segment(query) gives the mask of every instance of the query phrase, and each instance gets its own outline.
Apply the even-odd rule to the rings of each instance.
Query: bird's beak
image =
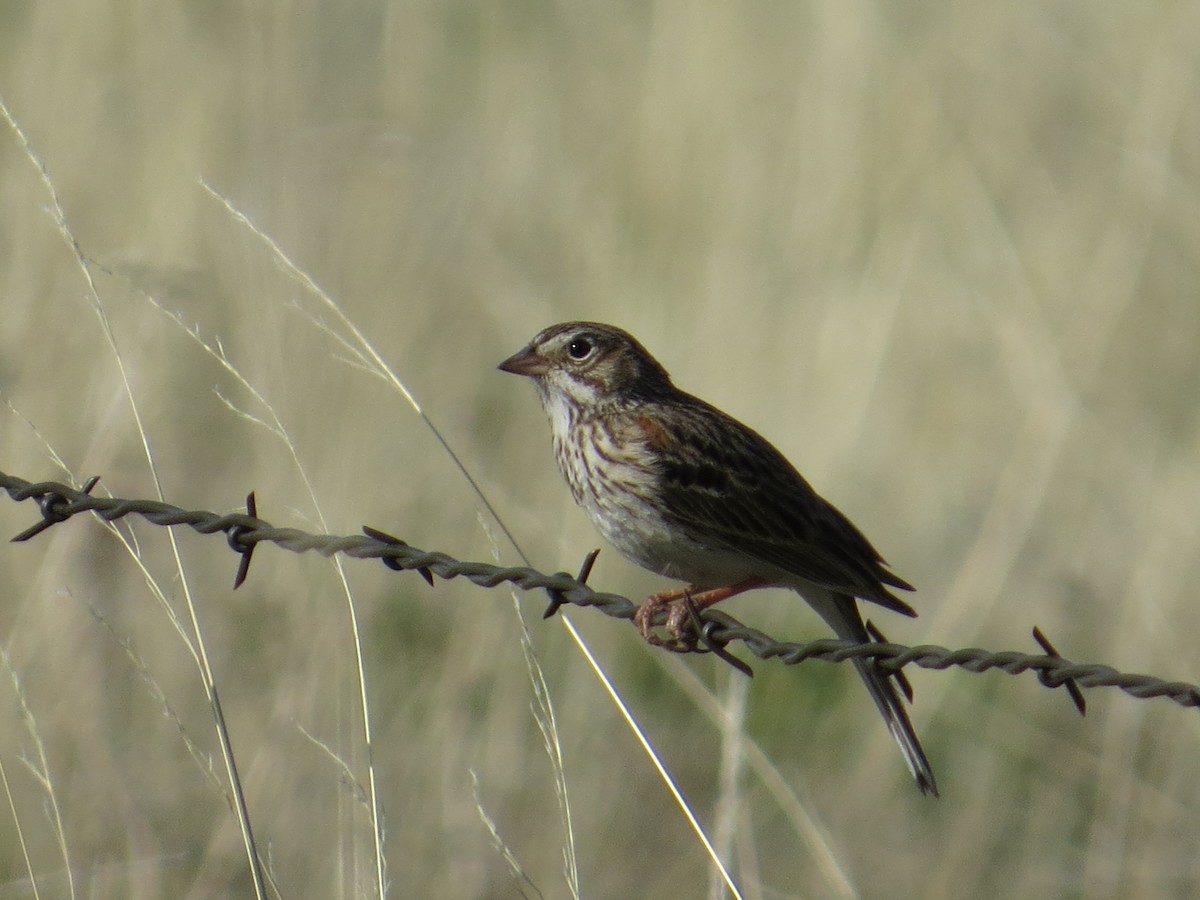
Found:
[[[499,364],[498,368],[502,371],[518,375],[534,377],[545,375],[549,368],[545,360],[529,345]]]

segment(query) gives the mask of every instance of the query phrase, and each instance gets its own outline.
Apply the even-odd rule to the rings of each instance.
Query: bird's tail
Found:
[[[879,671],[873,660],[855,659],[854,664],[884,718],[887,725],[903,754],[919,789],[924,793],[938,797],[938,790],[931,766],[915,733],[907,712],[892,680]]]
[[[880,711],[889,730],[899,746],[919,789],[924,793],[937,797],[938,791],[932,768],[915,733],[906,709],[893,680],[879,669],[874,660],[855,658],[853,663]],[[840,639],[866,643],[870,641],[855,599],[847,595],[821,589],[817,591],[804,590],[803,596],[831,627]]]

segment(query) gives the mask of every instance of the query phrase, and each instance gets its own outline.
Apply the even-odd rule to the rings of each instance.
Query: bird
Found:
[[[611,325],[581,321],[548,326],[497,368],[531,379],[550,422],[555,459],[573,497],[602,536],[629,560],[662,576],[688,584],[652,595],[634,614],[643,637],[660,644],[653,631],[665,613],[667,631],[678,640],[694,612],[753,588],[782,587],[799,593],[841,640],[865,643],[871,639],[857,602],[867,601],[912,618],[918,614],[892,590],[913,591],[914,587],[894,573],[859,529],[834,506],[819,495],[781,452],[755,431],[710,404],[677,388],[665,368],[630,333]],[[853,663],[899,746],[921,793],[938,796],[936,779],[893,680],[873,659],[853,658]]]

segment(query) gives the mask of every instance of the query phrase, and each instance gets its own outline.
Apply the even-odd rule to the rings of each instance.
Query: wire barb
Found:
[[[543,619],[550,619],[557,613],[561,606],[568,602],[561,591],[554,589],[546,589],[551,601],[543,614]],[[599,547],[587,553],[575,581],[585,585],[590,576],[594,563],[600,552]]]
[[[203,510],[187,510],[160,501],[97,497],[56,482],[33,483],[0,471],[0,487],[16,502],[31,499],[52,510],[53,524],[89,510],[109,522],[135,513],[156,526],[186,525],[201,534],[225,533],[241,525],[239,544],[270,542],[296,553],[314,551],[326,557],[338,554],[360,559],[379,559],[391,569],[419,571],[429,581],[435,575],[447,580],[462,577],[484,588],[509,583],[526,590],[546,590],[566,604],[596,608],[611,617],[631,620],[637,607],[628,597],[594,591],[581,580],[562,573],[549,575],[528,567],[504,567],[455,559],[446,554],[418,549],[391,535],[366,527],[363,535],[320,535],[289,528],[278,528],[261,519],[245,514],[219,514]],[[723,648],[738,640],[760,660],[777,659],[784,665],[795,665],[812,658],[836,663],[855,658],[873,658],[881,671],[892,675],[911,665],[938,670],[956,667],[978,673],[995,669],[1013,675],[1032,670],[1043,684],[1053,687],[1075,684],[1076,689],[1113,686],[1136,698],[1164,697],[1184,707],[1200,708],[1200,686],[1184,682],[1171,682],[1152,676],[1120,672],[1104,664],[1076,664],[1059,656],[1052,646],[1043,643],[1044,655],[970,648],[954,650],[934,645],[908,646],[882,641],[866,643],[825,639],[805,644],[780,641],[712,607],[698,614],[706,644]],[[580,574],[590,575],[590,564]],[[45,501],[50,494],[61,499]],[[96,479],[83,486],[90,490]]]
[[[392,546],[403,547],[410,547],[408,543],[397,537],[370,526],[362,526],[362,530],[365,535],[373,539]],[[386,567],[395,571],[402,571],[406,568],[395,558],[382,555],[381,560]],[[430,587],[434,586],[434,576],[427,566],[415,566],[415,570],[423,577]]]
[[[699,642],[703,645],[704,649],[695,652],[710,652],[749,678],[754,678],[753,668],[747,663],[732,654],[727,648],[726,644],[720,641],[715,635],[717,623],[713,622],[701,623],[694,605],[691,600],[690,596],[685,595],[687,608],[692,619],[693,625],[699,636]]]
[[[63,491],[48,489],[29,495],[37,497],[37,502],[42,514],[43,519],[11,538],[11,542],[25,542],[56,524],[68,520],[77,510],[71,509],[73,491]],[[78,494],[88,495],[100,480],[100,476],[92,476],[81,487]],[[30,485],[34,488],[43,488],[47,485]],[[48,483],[51,488],[64,486]],[[13,499],[27,499],[22,497]]]
[[[1061,686],[1065,688],[1079,713],[1082,717],[1086,715],[1086,702],[1078,685],[1074,679],[1069,677],[1063,677],[1056,680],[1044,671],[1038,671],[1038,679],[1045,686],[1052,689]],[[1033,626],[1032,635],[1037,642],[1048,655],[1056,659],[1062,659],[1057,650],[1045,636],[1038,626]]]
[[[226,533],[227,541],[233,551],[241,556],[233,587],[235,591],[245,581],[256,543],[244,541],[244,537],[249,530],[247,526],[240,524],[229,527]],[[246,501],[247,515],[257,519],[257,507],[255,494],[252,490],[247,496]]]
[[[902,670],[897,670],[891,674],[910,706],[914,700],[914,693],[911,683]],[[871,620],[867,620],[864,624],[869,637],[877,643],[884,644],[888,643],[887,639],[882,632]]]

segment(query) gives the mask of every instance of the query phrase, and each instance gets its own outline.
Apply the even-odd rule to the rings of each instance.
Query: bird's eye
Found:
[[[593,350],[593,343],[588,339],[584,337],[577,337],[570,342],[567,347],[568,354],[575,360],[582,360],[589,356]]]

